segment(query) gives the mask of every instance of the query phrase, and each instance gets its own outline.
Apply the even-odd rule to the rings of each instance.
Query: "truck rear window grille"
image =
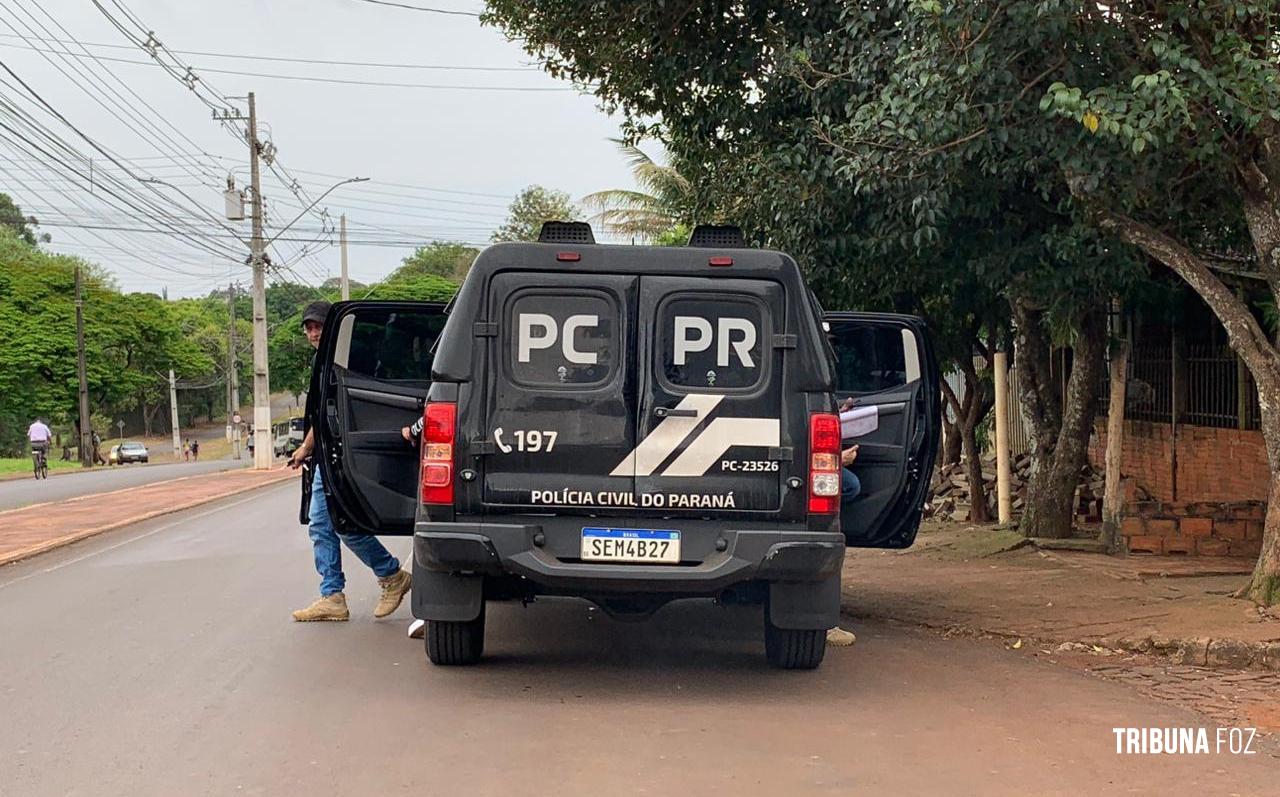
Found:
[[[583,222],[547,221],[542,224],[538,239],[539,243],[563,243],[594,244],[595,240],[592,229],[588,223]]]

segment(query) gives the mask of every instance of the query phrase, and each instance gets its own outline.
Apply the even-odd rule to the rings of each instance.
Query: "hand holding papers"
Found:
[[[873,405],[864,407],[855,407],[840,413],[842,441],[870,434],[878,429],[878,406]]]

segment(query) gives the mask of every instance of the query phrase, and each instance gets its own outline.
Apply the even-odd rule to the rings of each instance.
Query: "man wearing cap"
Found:
[[[387,616],[396,610],[411,587],[411,575],[400,568],[400,562],[373,535],[340,535],[336,531],[329,515],[322,477],[318,465],[313,467],[308,518],[316,569],[321,577],[320,598],[306,608],[293,612],[293,618],[299,622],[322,621],[345,621],[350,618],[344,592],[345,578],[341,565],[340,541],[376,574],[381,588],[381,596],[373,615],[379,618]],[[308,427],[304,441],[289,460],[289,467],[299,469],[312,455],[314,448],[314,432],[309,427],[318,393],[318,380],[313,356],[311,385],[308,391],[305,423]],[[303,329],[312,348],[318,348],[330,304],[322,300],[307,304],[302,317]]]

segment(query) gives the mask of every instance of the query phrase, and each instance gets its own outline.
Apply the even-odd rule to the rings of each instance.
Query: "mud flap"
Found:
[[[838,625],[840,609],[840,577],[838,573],[828,578],[815,582],[770,582],[768,608],[770,620],[774,626],[783,629],[828,629]]]
[[[412,613],[417,618],[432,621],[467,622],[479,617],[483,604],[484,577],[479,575],[457,575],[414,568],[412,575]]]

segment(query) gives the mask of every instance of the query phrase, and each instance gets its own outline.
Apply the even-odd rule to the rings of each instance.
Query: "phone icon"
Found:
[[[494,429],[494,439],[497,446],[504,454],[510,454],[513,448],[509,445],[504,443],[502,439],[503,430],[500,426]]]

